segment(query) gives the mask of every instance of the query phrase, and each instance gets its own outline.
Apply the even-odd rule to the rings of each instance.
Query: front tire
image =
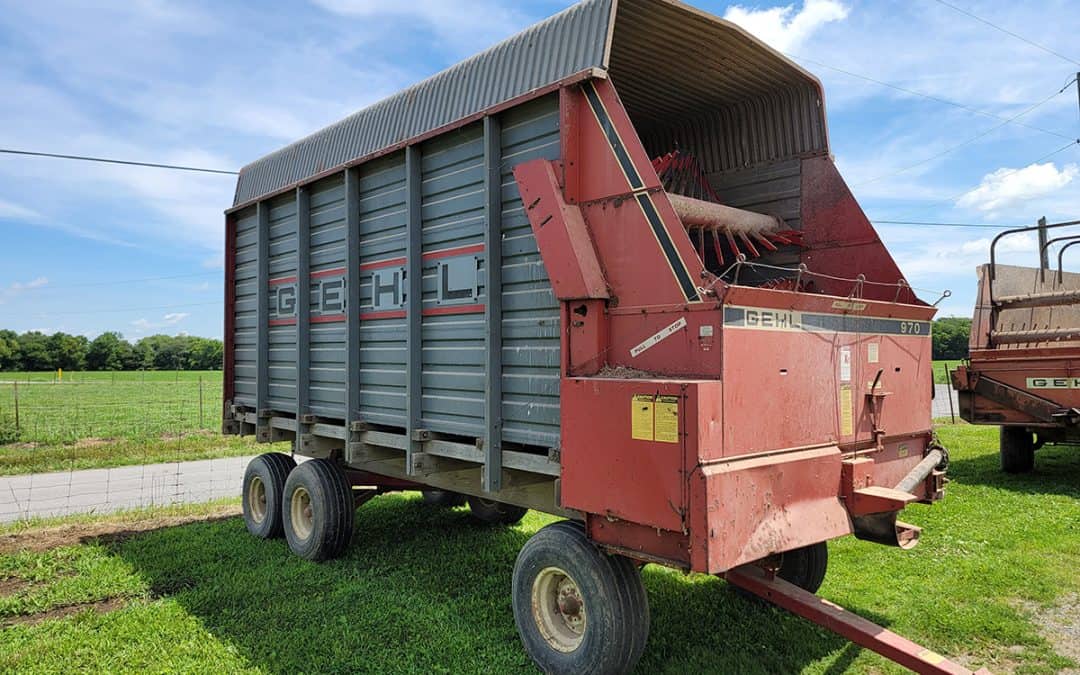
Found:
[[[485,523],[490,524],[512,525],[518,523],[528,511],[522,507],[489,500],[470,495],[467,499],[472,516]]]
[[[512,593],[515,622],[526,651],[544,673],[597,675],[629,672],[634,668],[644,649],[649,631],[648,603],[637,566],[627,559],[604,554],[589,540],[580,524],[563,520],[543,528],[526,543],[517,557],[513,575]]]
[[[1001,426],[999,436],[1001,469],[1007,473],[1025,473],[1034,470],[1034,456],[1035,450],[1034,435],[1024,427],[1010,426]]]
[[[811,593],[816,593],[822,584],[826,575],[828,560],[828,550],[825,541],[815,544],[785,552],[781,556],[780,566],[777,572],[777,576]]]
[[[245,525],[251,534],[262,539],[281,537],[283,533],[283,523],[281,508],[285,483],[289,474],[296,466],[296,462],[291,456],[275,452],[263,454],[252,459],[247,466],[244,474],[242,492],[243,497],[242,509]]]
[[[281,506],[285,537],[291,550],[300,557],[313,561],[320,561],[338,557],[345,551],[352,537],[355,509],[351,485],[341,466],[328,459],[313,459],[302,464],[292,471],[285,483],[283,502]]]

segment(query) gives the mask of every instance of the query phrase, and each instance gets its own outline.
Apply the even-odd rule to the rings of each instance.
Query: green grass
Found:
[[[0,576],[33,582],[0,604],[0,618],[90,599],[120,597],[126,605],[107,614],[90,613],[0,630],[0,671],[108,670],[113,671],[388,672],[533,673],[516,637],[509,596],[513,560],[526,538],[553,518],[532,512],[515,528],[481,528],[461,509],[449,511],[425,506],[414,494],[382,496],[359,509],[353,545],[343,559],[319,565],[296,559],[282,541],[254,541],[238,517],[159,530],[109,544],[89,543],[49,552],[0,556]],[[1050,673],[1073,665],[1046,642],[1030,609],[1053,605],[1080,590],[1080,451],[1050,447],[1039,452],[1034,475],[1006,476],[997,470],[995,429],[955,425],[941,429],[941,438],[953,452],[953,480],[944,503],[910,508],[903,518],[924,528],[922,545],[908,553],[846,538],[830,544],[830,571],[820,594],[933,649],[1000,672]],[[651,565],[643,570],[653,616],[651,636],[639,673],[903,672],[880,658],[783,611],[740,598],[721,580],[701,575],[685,575]]]
[[[55,373],[0,373],[0,475],[7,474],[80,469],[239,455],[255,452],[254,442],[234,438],[224,439],[216,433],[221,423],[222,372],[145,372],[94,373],[88,372],[65,373],[62,383],[54,381]],[[15,426],[16,395],[18,403],[18,430]]]
[[[946,369],[950,372],[960,365],[964,363],[964,360],[935,360],[933,363],[934,382],[938,384],[951,384],[951,381],[947,378]]]

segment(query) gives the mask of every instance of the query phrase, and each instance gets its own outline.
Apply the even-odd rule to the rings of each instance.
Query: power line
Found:
[[[86,156],[30,151],[4,148],[0,148],[0,153],[18,155],[51,158],[123,165],[146,167],[195,172],[230,175],[238,175],[239,172],[189,166],[123,160]]]
[[[57,315],[84,315],[91,314],[112,313],[159,310],[222,305],[222,301],[214,302],[191,303],[171,305],[117,308],[111,308],[77,311],[55,312],[46,312],[38,313],[37,316],[41,318],[45,318]]]
[[[791,54],[784,54],[788,57],[859,79],[901,92],[960,109],[969,112],[1007,122],[1007,117],[950,100],[877,79],[823,63],[809,58]],[[1065,134],[1014,120],[1013,124],[1050,135],[1065,139],[1072,139],[1070,135]]]
[[[1044,46],[1016,33],[991,22],[957,6],[943,0],[935,0],[939,3],[995,29],[999,31],[1037,48],[1045,52],[1056,56],[1075,65],[1080,66],[1080,62]]]
[[[957,223],[953,222],[949,223],[941,222],[915,221],[893,220],[871,220],[875,224],[900,225],[942,227],[979,228],[998,229],[1007,229],[1016,226],[1008,225],[1000,225],[980,223]]]
[[[1073,82],[1070,82],[1059,90],[1011,117],[1004,120],[998,124],[958,144],[941,151],[912,164],[903,167],[889,173],[880,175],[852,186],[857,187],[895,176],[928,163],[971,144],[1038,108],[1063,93]]]

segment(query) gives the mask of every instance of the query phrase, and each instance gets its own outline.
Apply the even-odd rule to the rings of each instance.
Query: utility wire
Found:
[[[196,307],[222,305],[222,301],[214,302],[192,303],[171,305],[117,308],[108,308],[78,311],[54,312],[44,312],[37,314],[38,317],[45,318],[57,315],[79,315],[109,313],[116,313],[132,311],[147,311]]]
[[[1028,165],[1037,164],[1070,148],[1075,146],[1080,145],[1080,137],[1052,151],[1029,163]],[[917,207],[919,209],[925,209],[955,201],[977,188],[970,188],[954,196]],[[1011,175],[1021,169],[1011,169],[1000,176],[1002,177]]]
[[[238,175],[239,172],[189,166],[123,160],[86,156],[30,151],[4,148],[0,148],[0,153],[7,154],[51,158],[82,161],[155,168],[195,172],[230,175]]]
[[[1075,79],[1057,91],[1013,116],[958,144],[945,149],[914,163],[907,165],[889,173],[883,174],[862,182],[853,185],[852,187],[858,187],[896,176],[900,174],[928,163],[969,145],[975,142],[1038,108],[1063,93]]]
[[[994,229],[1007,229],[1017,227],[1013,225],[1002,225],[973,223],[937,222],[895,220],[871,220],[875,224],[939,227],[983,228]]]
[[[1075,65],[1080,66],[1080,62],[1044,46],[1016,33],[991,22],[957,6],[943,0],[935,0],[939,3],[971,18],[1043,51],[1056,56]]]
[[[960,109],[969,112],[1007,122],[1007,117],[950,100],[877,79],[833,66],[806,57],[790,54],[784,54],[788,57],[859,79],[901,92]],[[1021,122],[1011,121],[1016,125],[1065,139],[1072,139],[1069,135]]]

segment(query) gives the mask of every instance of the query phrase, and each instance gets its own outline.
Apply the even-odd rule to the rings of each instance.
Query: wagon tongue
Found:
[[[756,565],[750,564],[730,570],[723,575],[727,581],[774,604],[824,627],[917,673],[951,675],[989,675],[990,671],[984,668],[972,671],[877,624],[851,613],[839,606],[782,579],[771,572]]]

